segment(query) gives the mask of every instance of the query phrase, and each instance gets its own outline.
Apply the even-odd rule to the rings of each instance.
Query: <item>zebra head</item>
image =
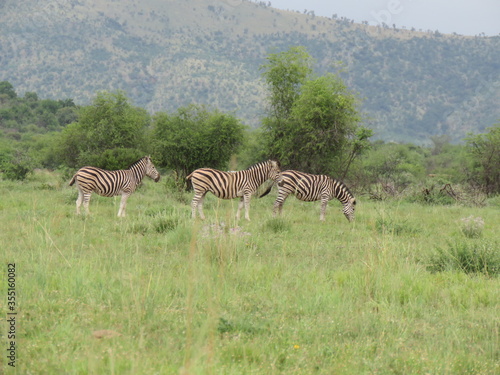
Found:
[[[150,156],[146,156],[148,157],[145,157],[146,161],[146,176],[150,177],[152,179],[156,182],[158,182],[160,179],[160,175],[158,171],[156,169],[152,161]]]
[[[280,161],[270,160],[268,162],[271,166],[271,167],[268,173],[268,178],[273,180],[273,181],[279,185],[280,185],[282,181],[281,168]]]
[[[350,222],[354,220],[355,216],[355,208],[356,202],[355,198],[349,198],[345,204],[344,202],[343,211],[343,212],[346,217]]]

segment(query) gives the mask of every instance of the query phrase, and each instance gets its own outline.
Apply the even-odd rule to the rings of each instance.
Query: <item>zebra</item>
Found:
[[[205,217],[203,211],[203,201],[205,196],[208,191],[212,192],[217,197],[223,199],[231,199],[241,197],[235,219],[239,220],[243,204],[245,207],[245,219],[250,221],[249,214],[249,209],[250,197],[266,180],[270,179],[276,182],[280,182],[280,162],[273,160],[268,160],[251,166],[245,170],[226,172],[208,168],[203,168],[197,169],[187,176],[186,179],[191,181],[195,194],[191,203],[192,211],[192,218],[196,219],[196,209],[198,209],[200,218],[204,221]]]
[[[273,207],[273,215],[276,216],[277,210],[281,215],[283,205],[289,194],[293,194],[300,200],[309,202],[321,200],[320,220],[324,221],[327,204],[330,199],[337,198],[343,205],[343,213],[349,221],[354,220],[354,215],[356,199],[346,186],[341,182],[324,175],[315,175],[292,170],[286,170],[281,173],[281,181],[278,185],[278,196]],[[268,193],[270,189],[260,196],[262,197]]]
[[[76,181],[78,189],[78,197],[76,201],[76,213],[80,215],[80,209],[82,201],[87,214],[89,214],[89,204],[92,191],[102,196],[109,197],[121,195],[121,201],[118,213],[118,217],[125,217],[125,212],[127,199],[135,190],[144,177],[147,176],[151,178],[157,183],[160,179],[160,175],[151,160],[151,156],[145,156],[132,164],[128,169],[109,171],[95,167],[87,166],[82,168],[76,172],[69,184],[71,187]]]

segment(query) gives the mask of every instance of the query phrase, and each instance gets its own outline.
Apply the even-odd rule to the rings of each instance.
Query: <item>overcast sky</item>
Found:
[[[476,35],[483,33],[489,36],[500,35],[500,0],[270,0],[272,7],[283,9],[296,10],[302,12],[306,9],[309,11],[313,10],[317,16],[324,16],[331,17],[334,13],[339,17],[346,17],[356,22],[367,21],[373,26],[383,22],[392,27],[394,23],[399,28],[404,26],[409,29],[413,27],[418,30],[437,30],[442,33],[456,33],[464,35]]]

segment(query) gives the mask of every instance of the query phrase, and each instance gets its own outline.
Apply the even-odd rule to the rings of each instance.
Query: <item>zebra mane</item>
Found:
[[[269,164],[269,163],[273,162],[273,161],[277,163],[278,167],[280,167],[280,163],[278,161],[272,160],[268,160],[266,161],[260,162],[253,165],[245,169],[248,170],[252,170],[257,168],[263,165]]]
[[[145,156],[141,158],[136,161],[130,165],[129,165],[127,169],[130,169],[137,165],[145,159],[147,159],[151,157],[149,156]]]
[[[343,190],[347,193],[353,198],[355,199],[354,195],[353,194],[347,186],[342,181],[334,179],[335,178],[330,177],[333,181],[340,185]]]

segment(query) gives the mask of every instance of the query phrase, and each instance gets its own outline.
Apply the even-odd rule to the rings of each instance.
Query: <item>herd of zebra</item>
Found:
[[[185,178],[191,181],[195,194],[191,204],[193,218],[196,218],[197,209],[202,220],[205,218],[203,211],[203,201],[207,192],[211,192],[217,197],[223,199],[240,198],[236,217],[239,221],[241,209],[245,206],[245,219],[250,220],[249,213],[250,198],[265,181],[271,180],[278,186],[278,195],[273,208],[273,215],[281,214],[284,202],[290,194],[295,195],[300,200],[309,202],[321,200],[320,220],[325,221],[325,213],[328,201],[334,198],[338,199],[343,205],[343,213],[349,221],[353,221],[356,201],[353,195],[343,183],[324,175],[315,175],[292,170],[281,171],[279,161],[269,160],[254,165],[244,170],[227,172],[209,168],[198,168]],[[76,182],[78,190],[78,197],[76,201],[76,212],[80,215],[80,208],[83,202],[86,213],[89,214],[89,203],[92,192],[107,197],[121,195],[121,200],[118,216],[124,218],[127,199],[135,190],[146,175],[156,182],[161,178],[153,163],[150,156],[146,156],[133,163],[128,169],[111,171],[93,167],[84,167],[76,172],[69,184],[71,186]],[[269,193],[271,186],[261,197]]]

